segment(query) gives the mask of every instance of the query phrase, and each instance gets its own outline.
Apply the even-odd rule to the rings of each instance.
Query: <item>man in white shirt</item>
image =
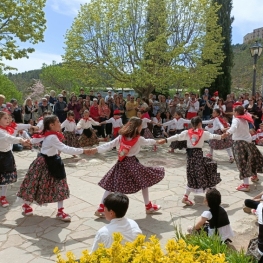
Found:
[[[129,205],[129,201],[128,197],[124,194],[118,193],[111,193],[103,200],[104,206],[104,211],[105,217],[110,223],[101,228],[97,233],[95,237],[91,253],[97,250],[100,243],[104,244],[105,248],[109,248],[113,242],[113,233],[118,232],[123,236],[123,241],[125,242],[129,241],[130,242],[134,241],[138,235],[142,233],[142,232],[137,223],[133,220],[124,217],[127,211]]]

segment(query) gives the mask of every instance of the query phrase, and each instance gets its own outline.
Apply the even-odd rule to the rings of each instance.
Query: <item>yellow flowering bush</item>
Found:
[[[72,252],[67,252],[66,257],[68,259],[63,259],[57,247],[53,250],[57,257],[57,263],[74,263],[78,262],[83,263],[177,263],[223,263],[227,262],[224,254],[219,254],[213,255],[209,249],[203,251],[197,246],[187,244],[185,240],[181,239],[177,241],[172,239],[167,242],[166,247],[166,254],[161,248],[160,242],[155,236],[151,236],[147,242],[144,235],[140,235],[132,242],[126,242],[123,246],[122,242],[123,236],[119,233],[114,233],[114,242],[110,248],[106,248],[101,244],[95,252],[91,254],[86,250],[83,251],[80,259],[78,261]]]

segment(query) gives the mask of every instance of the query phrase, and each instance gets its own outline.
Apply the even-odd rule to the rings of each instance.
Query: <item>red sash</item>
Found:
[[[82,118],[85,122],[90,121],[90,118]]]
[[[13,120],[9,125],[9,127],[14,128],[12,129],[16,129],[17,125]]]
[[[44,138],[50,135],[56,135],[61,142],[64,140],[64,137],[62,133],[61,132],[47,131],[44,133],[37,133],[32,136],[32,138]]]
[[[113,136],[116,137],[118,136],[118,133],[120,129],[120,127],[117,127],[113,128]]]
[[[243,114],[245,115],[240,115],[236,116],[236,118],[243,119],[249,122],[250,123],[254,124],[254,120],[253,120],[251,115],[248,113]]]
[[[10,126],[5,127],[1,126],[0,125],[0,129],[7,131],[10,135],[14,134],[14,128],[13,128]]]
[[[204,131],[202,130],[204,129],[199,129],[193,130],[195,129],[189,129],[188,132],[188,134],[190,138],[190,140],[193,146],[197,145],[197,144],[202,136]]]
[[[123,135],[120,140],[120,147],[118,153],[118,159],[119,161],[123,161],[123,160],[127,155],[129,152],[131,147],[136,144],[138,140],[141,137],[139,136],[138,136],[134,138],[130,139],[132,140],[127,140]]]
[[[224,127],[224,128],[228,128],[228,124],[223,118],[219,117],[217,117]]]

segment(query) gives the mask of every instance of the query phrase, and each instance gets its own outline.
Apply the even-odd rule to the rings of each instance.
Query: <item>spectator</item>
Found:
[[[43,114],[45,111],[49,112],[53,112],[51,107],[48,103],[48,100],[46,98],[42,98],[42,102],[40,106],[39,105],[38,110],[37,112],[39,117],[43,116]],[[26,112],[26,109],[25,110]]]
[[[99,107],[98,105],[99,110],[99,114],[100,118],[99,122],[104,122],[104,121],[109,119],[111,111],[110,110],[107,104],[106,104],[104,99],[102,97],[99,102]],[[105,128],[105,124],[104,123],[101,127],[102,135],[103,138],[105,138],[105,131],[104,133]],[[106,134],[111,134],[109,131],[109,128],[108,129],[106,128]],[[110,124],[106,124],[106,127],[109,126],[111,127],[111,125]],[[111,131],[111,128],[110,130]],[[107,132],[108,132],[110,133],[108,133]]]
[[[98,104],[99,104],[101,97],[102,99],[101,93],[97,93]]]
[[[94,96],[94,91],[92,90],[90,90],[90,92],[89,96],[91,101],[94,101],[92,100],[97,97]]]
[[[93,98],[93,104],[90,108],[90,116],[95,122],[99,122],[100,120],[99,109],[98,104],[98,100],[97,98]],[[103,135],[102,131],[101,126],[93,126],[94,129],[97,130],[97,135],[98,137],[103,136]],[[105,135],[104,136],[105,138]]]
[[[212,111],[212,102],[209,100],[207,95],[203,95],[203,100],[201,101],[200,108],[201,109],[203,114],[202,115],[202,119],[205,120],[210,120]]]
[[[109,98],[112,98],[112,91],[110,90],[108,90],[108,95],[105,96],[105,102],[107,103]]]
[[[126,115],[127,119],[130,119],[132,117],[136,117],[137,115],[137,110],[136,110],[138,107],[138,105],[136,101],[134,100],[134,96],[131,96],[131,101],[128,101],[126,104]]]
[[[0,111],[3,111],[6,107],[5,103],[4,105],[5,99],[6,99],[4,95],[0,94]]]
[[[57,98],[55,96],[56,94],[54,90],[51,90],[50,93],[49,103],[52,109],[53,110],[54,110],[54,106],[57,101]]]
[[[39,109],[37,104],[35,105],[33,105],[31,98],[27,98],[24,103],[24,109],[25,113],[24,116],[24,123],[26,124],[30,123],[30,119],[31,120],[35,123],[37,119],[37,113]]]
[[[211,97],[209,93],[209,91],[210,90],[206,89],[205,88],[203,96],[204,95],[206,95],[209,101],[211,98]]]
[[[262,102],[262,98],[258,99],[257,102],[255,112],[255,120],[254,122],[255,126],[255,130],[259,129],[259,125],[262,121],[262,113],[263,107]]]
[[[67,92],[64,90],[63,89],[61,93],[63,96],[63,101],[67,102],[65,103],[68,104],[67,99]]]
[[[81,87],[80,89],[80,93],[79,97],[82,97],[82,99],[86,99],[86,95],[87,96],[84,92],[84,88]]]
[[[55,104],[54,109],[54,114],[57,115],[58,119],[59,119],[60,123],[62,123],[66,120],[67,116],[67,112],[68,110],[66,102],[63,100],[63,96],[64,95],[60,94],[58,96],[58,102]]]
[[[235,102],[231,97],[231,96],[229,93],[226,98],[226,101],[224,103],[226,107],[225,114],[225,115],[227,118],[229,123],[233,122],[232,121],[233,113],[233,106]]]
[[[76,95],[73,95],[71,98],[67,108],[69,109],[67,110],[70,110],[74,112],[75,120],[77,122],[79,121],[81,117],[80,114],[81,106],[83,105],[81,105],[77,102],[77,98]]]
[[[224,114],[226,110],[226,106],[225,106],[222,98],[219,98],[218,100],[214,105],[213,109],[219,109],[221,113],[221,115],[225,115]]]
[[[199,112],[199,107],[200,107],[199,103],[196,99],[196,95],[195,94],[191,94],[191,98],[188,102],[187,107],[187,119],[191,119],[196,116],[197,116],[198,110]]]
[[[110,223],[101,228],[96,234],[92,248],[92,252],[96,251],[100,243],[104,244],[105,248],[109,248],[113,242],[113,233],[119,232],[123,237],[125,242],[129,241],[130,242],[134,241],[138,235],[142,233],[142,232],[138,225],[134,220],[128,219],[124,217],[128,209],[129,205],[129,200],[127,196],[123,194],[119,193],[111,193],[105,198],[103,202],[104,206],[104,212],[106,220],[110,221]]]
[[[161,96],[160,98],[159,109],[160,114],[161,112],[161,117],[163,121],[166,117],[166,112],[169,111],[168,102],[167,104],[165,96]]]
[[[187,110],[187,106],[184,100],[184,98],[180,98],[179,101],[179,102],[176,107],[176,111],[177,111],[181,113],[183,118],[185,118],[186,110]]]
[[[23,111],[21,107],[19,107],[16,99],[12,99],[10,102],[12,103],[13,109],[12,114],[14,119],[16,123],[23,123],[23,114],[22,116]]]
[[[173,117],[176,110],[177,104],[179,103],[178,96],[176,95],[174,95],[173,100],[170,101],[169,106],[170,112]]]

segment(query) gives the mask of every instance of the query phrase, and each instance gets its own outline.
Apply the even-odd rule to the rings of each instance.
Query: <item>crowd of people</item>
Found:
[[[233,234],[227,214],[221,206],[221,194],[214,188],[221,180],[220,175],[217,171],[217,163],[213,161],[213,151],[225,149],[229,156],[229,163],[235,162],[239,171],[241,183],[235,190],[246,192],[250,191],[249,179],[254,182],[260,181],[257,174],[263,172],[263,157],[256,145],[263,145],[262,104],[262,97],[258,94],[254,97],[246,93],[236,98],[234,94],[229,94],[224,101],[218,92],[210,94],[207,88],[200,97],[196,94],[186,92],[182,94],[176,93],[172,99],[163,95],[150,94],[148,98],[142,98],[129,94],[124,99],[122,94],[109,92],[104,98],[98,93],[91,90],[88,96],[82,87],[79,95],[71,94],[69,100],[65,90],[56,96],[54,90],[37,102],[28,97],[20,108],[15,98],[5,104],[5,96],[0,94],[0,184],[3,190],[0,199],[2,207],[10,206],[6,198],[7,185],[17,181],[17,171],[12,150],[37,147],[41,150],[29,168],[16,196],[23,201],[22,209],[25,215],[33,215],[32,203],[42,204],[57,202],[58,206],[57,217],[64,221],[71,221],[70,215],[64,212],[63,201],[69,197],[69,192],[64,165],[59,153],[61,152],[75,156],[82,154],[91,155],[117,149],[118,159],[115,165],[103,176],[98,185],[106,190],[94,215],[112,220],[112,229],[118,229],[118,222],[113,222],[115,218],[123,218],[128,208],[128,200],[126,195],[142,191],[146,213],[155,213],[161,209],[160,205],[152,203],[149,197],[149,188],[163,179],[166,171],[163,167],[147,167],[141,164],[136,156],[143,146],[153,146],[153,150],[157,151],[157,145],[168,143],[172,154],[176,149],[187,149],[187,164],[186,169],[187,183],[185,192],[181,202],[187,206],[195,205],[189,198],[190,193],[206,193],[206,199],[210,210],[203,213],[197,224],[189,229],[189,233],[198,232],[208,222],[208,233],[219,233],[223,242],[229,242]],[[139,234],[140,230],[134,221],[122,220],[122,226],[119,231],[128,233],[127,239],[134,237],[134,233]],[[257,208],[259,199],[263,198],[263,194],[253,200],[246,200],[246,211]],[[103,229],[97,234],[95,243],[106,238],[101,236],[108,229]],[[207,141],[211,151],[204,156],[202,149]],[[99,145],[101,141],[107,142]],[[104,244],[109,245],[109,240]],[[94,244],[94,250],[98,244]]]

